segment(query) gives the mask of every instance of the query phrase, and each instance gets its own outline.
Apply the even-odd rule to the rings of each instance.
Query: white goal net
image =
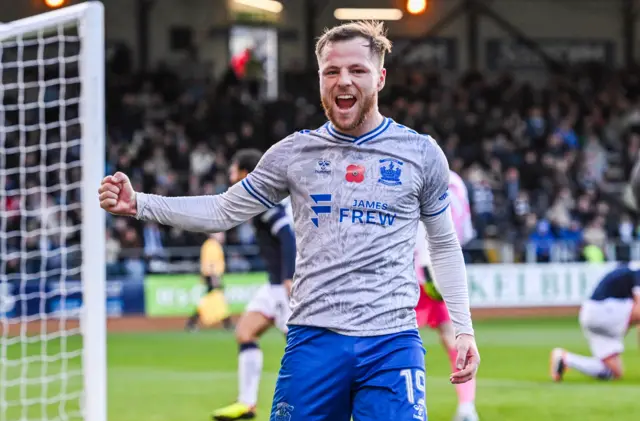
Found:
[[[104,170],[104,50],[103,7],[98,1],[83,4],[0,25],[0,421],[45,420],[106,421],[104,215],[97,203],[97,189]]]

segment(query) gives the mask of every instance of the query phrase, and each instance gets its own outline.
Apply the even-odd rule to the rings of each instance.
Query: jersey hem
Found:
[[[330,331],[341,335],[355,337],[370,337],[386,335],[398,333],[406,331],[418,329],[417,320],[410,324],[406,324],[389,328],[376,330],[370,330],[356,331],[340,329],[339,327],[305,323],[290,322],[287,324],[289,327],[294,326],[311,327],[329,330]]]

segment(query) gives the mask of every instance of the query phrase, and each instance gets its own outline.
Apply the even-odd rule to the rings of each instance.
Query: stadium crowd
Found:
[[[443,83],[440,72],[393,69],[381,96],[381,113],[438,140],[452,166],[467,182],[477,236],[465,254],[471,262],[494,262],[502,260],[500,243],[512,245],[515,261],[532,260],[540,262],[602,259],[609,242],[616,243],[618,253],[629,253],[628,245],[640,238],[640,224],[619,199],[621,182],[625,181],[640,150],[640,79],[637,72],[609,72],[593,67],[584,67],[566,76],[550,77],[546,86],[536,87],[506,74],[490,78],[478,73],[465,74],[454,83]],[[316,89],[318,75],[301,73],[287,75],[280,99],[270,102],[261,101],[255,80],[240,79],[231,68],[220,81],[184,78],[162,66],[150,74],[111,73],[108,78],[107,99],[107,174],[120,170],[130,175],[135,189],[166,195],[192,195],[221,193],[228,187],[227,162],[238,148],[255,147],[263,150],[295,130],[318,127],[326,122]],[[175,229],[108,216],[107,260],[110,274],[144,274],[150,260],[177,259],[171,249],[201,246],[204,236]],[[21,183],[18,169],[5,179],[3,207],[13,210],[5,233],[48,224],[79,227],[80,210],[59,206],[39,220],[20,218],[20,206],[35,210],[44,200],[63,205],[62,191],[50,191],[48,195],[32,194],[10,187]],[[63,235],[52,235],[52,244],[19,244],[19,237],[10,235],[3,242],[9,250],[46,248],[48,255],[79,240],[77,228]],[[18,153],[6,157],[6,168],[20,168],[22,158],[35,165],[45,158],[51,166],[59,154]],[[254,241],[250,222],[227,233],[227,245],[251,245]],[[258,264],[237,251],[228,254],[229,270],[247,270]],[[79,170],[71,168],[67,180],[55,180],[49,185],[72,184],[80,178]],[[37,185],[39,174],[26,172],[26,186]],[[18,146],[18,135],[6,139]],[[27,136],[36,146],[39,136]],[[79,190],[63,188],[67,195]],[[32,261],[32,272],[41,267]],[[69,162],[73,149],[65,153]],[[46,265],[61,265],[54,260]],[[66,225],[59,218],[69,218]]]

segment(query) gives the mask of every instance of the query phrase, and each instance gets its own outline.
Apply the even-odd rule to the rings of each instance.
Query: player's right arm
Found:
[[[216,195],[187,197],[171,197],[135,192],[127,176],[119,172],[112,176],[105,177],[99,189],[100,207],[115,215],[131,216],[144,221],[151,221],[193,232],[219,232],[228,230],[274,206],[288,195],[287,160],[294,135],[292,135],[273,146],[264,154],[254,171],[243,180],[230,188],[224,193]]]

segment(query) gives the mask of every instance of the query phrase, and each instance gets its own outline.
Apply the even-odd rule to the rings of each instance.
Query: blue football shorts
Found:
[[[420,335],[416,329],[385,335],[370,337],[357,337],[341,335],[326,329],[301,326],[290,326],[287,336],[287,343],[275,389],[270,421],[349,421],[353,415],[353,421],[427,421],[425,389],[425,352]]]

